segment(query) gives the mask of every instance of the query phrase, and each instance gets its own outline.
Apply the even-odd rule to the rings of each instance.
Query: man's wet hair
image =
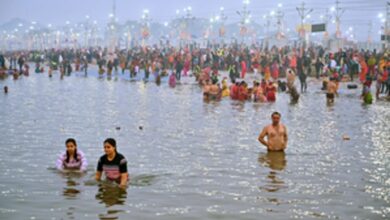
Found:
[[[279,115],[277,116],[281,117],[281,114],[278,112],[276,111],[272,113],[271,117],[275,116],[273,115]]]

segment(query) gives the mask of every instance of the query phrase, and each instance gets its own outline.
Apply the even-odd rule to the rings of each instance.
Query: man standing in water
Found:
[[[332,104],[334,103],[335,95],[337,95],[337,86],[335,82],[334,83],[335,79],[333,78],[331,78],[327,85],[327,91],[326,95],[327,101],[328,104]]]
[[[271,116],[272,120],[272,124],[268,125],[264,127],[258,138],[259,142],[260,142],[267,147],[268,151],[284,151],[284,150],[287,146],[288,137],[287,133],[287,129],[284,125],[280,123],[281,114],[278,112],[274,112]],[[263,139],[267,136],[267,140]]]

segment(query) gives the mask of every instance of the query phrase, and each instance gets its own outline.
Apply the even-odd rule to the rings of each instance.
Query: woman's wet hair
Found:
[[[72,138],[68,138],[65,142],[66,146],[68,143],[72,143],[76,146],[74,154],[74,158],[76,161],[80,161],[78,160],[77,151],[77,145],[76,140]],[[69,163],[70,155],[68,151],[66,151],[66,162]]]
[[[73,138],[68,138],[65,142],[65,144],[72,143],[76,146],[77,146],[76,140]]]
[[[114,147],[116,150],[116,143],[115,139],[111,138],[107,138],[104,142],[104,144],[107,143]]]

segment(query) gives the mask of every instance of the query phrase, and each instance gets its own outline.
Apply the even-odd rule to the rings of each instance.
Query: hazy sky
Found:
[[[109,13],[112,11],[112,4],[113,0],[0,0],[0,24],[4,23],[13,18],[21,18],[30,21],[36,21],[43,24],[65,24],[65,21],[76,22],[84,19],[85,15],[89,15],[91,19],[100,22],[107,22]],[[240,17],[235,13],[242,8],[242,0],[116,0],[117,9],[116,11],[119,22],[123,22],[127,20],[136,20],[141,17],[143,9],[148,9],[151,17],[153,21],[163,22],[168,21],[175,17],[176,10],[191,6],[194,16],[208,18],[219,13],[219,8],[223,6],[230,21],[237,21]],[[342,18],[342,23],[344,30],[353,25],[356,35],[363,37],[367,35],[369,24],[369,20],[373,22],[372,32],[374,37],[379,37],[378,33],[381,23],[377,13],[385,13],[386,0],[340,0],[341,6],[347,10]],[[256,22],[263,23],[261,20],[263,14],[268,13],[273,9],[277,9],[277,4],[282,3],[284,8],[287,25],[293,29],[299,20],[296,7],[300,5],[302,1],[290,0],[251,0],[249,5]],[[320,22],[320,15],[325,13],[325,9],[335,5],[335,0],[305,0],[307,7],[315,9],[311,15],[311,19],[314,24]]]

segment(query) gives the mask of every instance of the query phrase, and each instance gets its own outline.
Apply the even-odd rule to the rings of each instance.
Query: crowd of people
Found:
[[[127,160],[123,155],[117,152],[117,145],[115,139],[111,138],[107,138],[103,143],[105,154],[101,156],[98,162],[95,175],[95,181],[101,181],[103,174],[106,181],[118,184],[118,186],[124,189],[128,186],[129,176],[127,168]],[[279,112],[273,112],[271,116],[272,124],[265,126],[259,135],[258,141],[266,147],[269,152],[281,151],[282,152],[286,149],[288,140],[287,128],[284,124],[280,123],[281,115]],[[65,141],[66,150],[60,154],[56,162],[56,167],[59,172],[74,172],[83,173],[87,172],[87,167],[88,163],[85,155],[77,146],[76,139],[70,138]]]
[[[390,97],[390,60],[387,52],[383,52],[348,49],[331,52],[320,46],[311,46],[305,49],[286,46],[281,48],[273,47],[269,49],[254,45],[250,46],[232,44],[230,45],[214,45],[204,48],[194,45],[178,48],[169,46],[161,47],[156,46],[144,47],[139,47],[123,50],[110,50],[102,48],[71,49],[35,51],[16,51],[0,54],[0,79],[4,79],[11,75],[16,81],[20,76],[30,76],[30,65],[35,65],[35,73],[40,74],[47,73],[49,77],[58,72],[61,79],[75,72],[82,72],[88,76],[91,65],[97,68],[98,75],[128,74],[131,80],[142,74],[144,81],[153,80],[160,86],[162,77],[168,77],[168,86],[173,87],[184,77],[192,77],[202,88],[204,101],[218,101],[224,98],[241,101],[266,102],[275,102],[279,92],[289,92],[292,104],[298,102],[301,93],[307,93],[307,77],[314,77],[322,81],[322,89],[326,94],[327,103],[334,103],[337,96],[340,83],[347,82],[349,89],[356,89],[361,85],[362,90],[361,97],[364,103],[371,104],[374,100],[370,87],[375,84],[375,96],[377,100],[381,96]],[[109,138],[103,142],[105,154],[99,159],[96,170],[95,179],[100,181],[103,173],[107,180],[118,183],[120,187],[125,188],[128,183],[127,161],[123,155],[117,152],[116,140]],[[279,123],[282,114],[275,112],[271,115],[272,123],[264,128],[258,138],[259,142],[266,146],[269,151],[283,151],[287,146],[288,137],[286,125]],[[63,171],[75,171],[86,172],[88,163],[84,154],[78,147],[75,139],[69,139],[65,141],[66,151],[61,154],[57,161],[57,169]],[[3,93],[8,93],[9,88],[5,85]],[[296,88],[297,80],[300,86]]]
[[[7,52],[0,55],[0,79],[12,74],[15,80],[21,75],[29,76],[31,63],[35,63],[35,73],[47,72],[51,78],[54,72],[60,72],[61,79],[73,72],[84,72],[87,76],[90,65],[97,65],[98,73],[110,75],[115,73],[128,74],[131,79],[142,73],[145,81],[152,78],[160,85],[162,77],[169,77],[169,86],[174,87],[181,77],[194,76],[195,80],[203,87],[203,96],[205,100],[219,100],[224,97],[229,97],[236,100],[251,100],[259,102],[275,102],[277,91],[288,91],[291,95],[291,100],[296,102],[299,98],[299,93],[307,92],[307,77],[312,76],[323,81],[323,88],[327,93],[328,100],[332,102],[337,93],[340,82],[362,83],[362,98],[368,103],[372,102],[371,85],[375,82],[375,95],[377,99],[382,94],[390,97],[390,81],[388,74],[390,67],[390,60],[387,53],[383,52],[348,49],[331,52],[320,46],[312,46],[304,48],[286,46],[281,48],[275,47],[267,48],[257,45],[248,46],[237,44],[223,45],[217,44],[202,48],[198,45],[194,44],[183,47],[163,46],[158,45],[119,50],[110,50],[106,48],[65,49],[57,50]],[[253,82],[251,86],[248,85],[248,72],[252,76]],[[299,80],[299,89],[295,88],[295,78]],[[355,85],[349,85],[351,89]]]

